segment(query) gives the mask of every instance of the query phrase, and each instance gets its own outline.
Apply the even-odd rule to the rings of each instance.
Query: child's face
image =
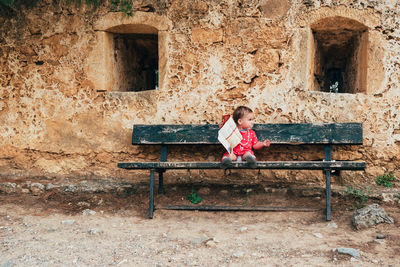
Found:
[[[238,119],[238,128],[241,129],[251,129],[253,127],[254,123],[254,113],[246,113],[242,118]]]

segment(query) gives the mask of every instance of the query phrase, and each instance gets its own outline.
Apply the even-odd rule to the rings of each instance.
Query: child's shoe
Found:
[[[252,168],[256,168],[257,166],[257,162],[255,157],[251,155],[249,155],[246,157],[246,161],[249,167]]]
[[[230,158],[226,157],[222,159],[221,164],[221,168],[223,169],[227,169],[231,167],[232,167],[232,160]]]

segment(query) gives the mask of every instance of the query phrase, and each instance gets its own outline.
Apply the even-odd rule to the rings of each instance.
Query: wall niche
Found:
[[[312,24],[311,28],[313,36],[312,51],[314,60],[313,61],[313,90],[334,93],[365,93],[367,86],[368,49],[368,27],[357,21],[351,19],[340,17],[331,17],[319,20]]]

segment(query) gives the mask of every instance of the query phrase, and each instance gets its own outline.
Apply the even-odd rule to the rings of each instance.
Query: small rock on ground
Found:
[[[371,226],[373,226],[380,223],[387,223],[391,224],[395,222],[392,218],[386,214],[385,210],[382,208],[377,204],[373,204],[363,208],[355,211],[352,218],[352,222],[353,226],[357,229],[367,228]]]
[[[348,248],[341,247],[337,248],[338,253],[342,254],[346,254],[351,256],[357,259],[360,259],[360,252],[357,250],[352,248]]]

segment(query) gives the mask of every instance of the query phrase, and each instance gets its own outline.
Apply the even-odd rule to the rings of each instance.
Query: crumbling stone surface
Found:
[[[364,208],[356,210],[354,214],[353,213],[352,222],[353,226],[357,229],[361,229],[370,227],[380,223],[386,223],[390,224],[394,223],[394,220],[390,216],[386,214],[385,210],[377,205],[379,204],[373,204]]]
[[[368,164],[365,172],[341,172],[339,182],[373,183],[376,176],[390,171],[399,178],[400,150],[400,118],[397,114],[400,107],[400,72],[400,7],[398,1],[321,1],[317,0],[297,1],[258,0],[244,1],[194,1],[176,0],[164,2],[156,0],[139,1],[135,3],[133,17],[125,17],[120,13],[111,11],[107,1],[95,11],[85,6],[68,5],[46,0],[14,12],[0,11],[0,176],[9,179],[29,179],[34,183],[36,178],[45,176],[63,180],[68,177],[93,178],[115,177],[137,181],[147,179],[147,172],[128,172],[117,168],[117,162],[139,160],[159,160],[159,150],[155,148],[131,147],[131,129],[133,124],[142,123],[191,124],[218,123],[222,115],[229,113],[238,105],[248,105],[256,112],[256,123],[294,123],[363,122],[364,146],[334,149],[333,159],[365,160]],[[315,37],[311,27],[329,19],[339,19],[350,28],[367,32],[366,49],[354,56],[354,66],[360,66],[366,82],[361,84],[363,89],[350,94],[336,94],[318,91],[315,79]],[[159,89],[140,92],[122,92],[118,90],[113,59],[114,52],[110,44],[113,31],[144,31],[149,28],[158,30],[159,54]],[[265,171],[256,177],[247,173],[235,173],[227,179],[273,180],[298,183],[312,182],[323,183],[322,172]],[[277,146],[257,153],[258,158],[268,160],[282,160],[297,159],[320,160],[323,156],[314,148],[297,151]],[[169,159],[206,160],[220,160],[223,148],[202,148],[197,151],[172,149]],[[194,172],[193,179],[220,179],[223,175],[220,171]],[[188,177],[185,172],[174,172],[170,175],[175,179]],[[322,23],[323,31],[330,27]]]

